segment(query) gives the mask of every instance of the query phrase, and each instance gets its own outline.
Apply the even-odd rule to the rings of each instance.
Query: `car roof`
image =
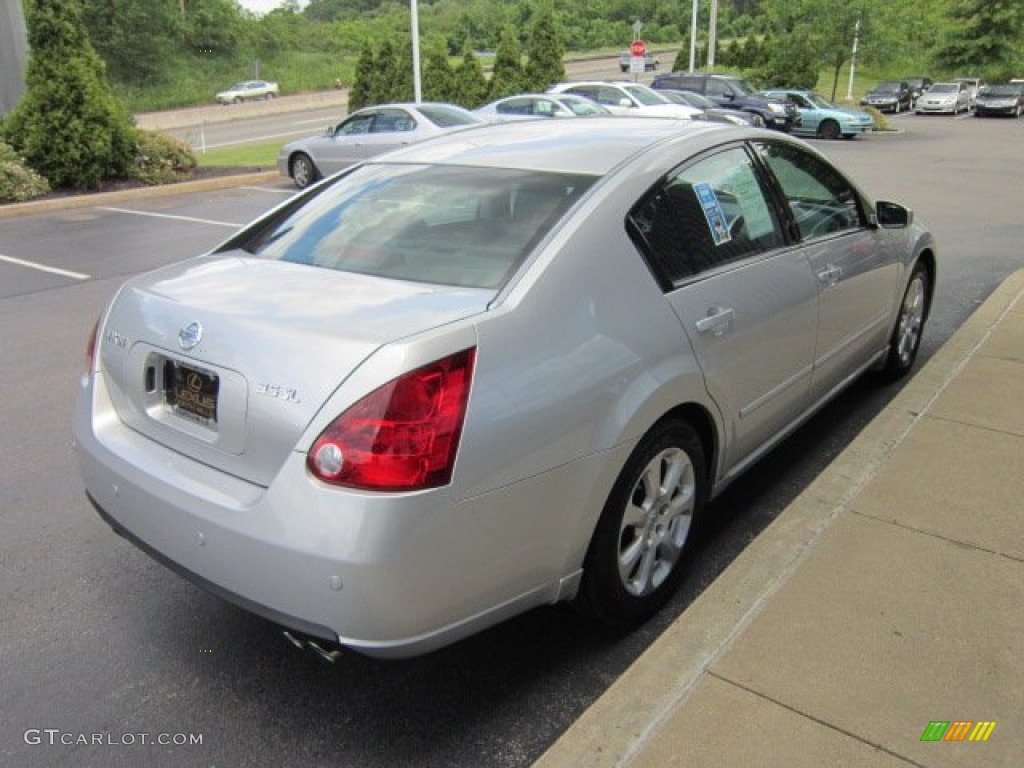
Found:
[[[681,138],[693,141],[695,153],[709,146],[726,126],[703,121],[690,121],[678,118],[603,116],[596,120],[517,121],[461,130],[451,134],[412,145],[388,154],[381,162],[449,164],[598,175],[604,175],[621,163],[661,143]]]

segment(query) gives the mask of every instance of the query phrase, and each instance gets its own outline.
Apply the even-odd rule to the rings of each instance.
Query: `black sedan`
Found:
[[[1019,118],[1024,110],[1024,83],[1006,83],[989,85],[982,88],[976,98],[974,115],[978,117],[998,115]]]

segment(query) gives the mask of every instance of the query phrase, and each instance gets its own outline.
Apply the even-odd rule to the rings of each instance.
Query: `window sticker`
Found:
[[[744,168],[742,173],[736,174],[734,178],[733,190],[745,221],[745,232],[749,238],[755,239],[772,234],[774,226],[767,204],[754,175],[749,172],[749,168]]]
[[[729,230],[725,214],[713,188],[708,182],[697,182],[692,186],[701,205],[715,245],[721,245],[732,240]]]

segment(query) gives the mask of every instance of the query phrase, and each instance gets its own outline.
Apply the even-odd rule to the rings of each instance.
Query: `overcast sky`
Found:
[[[274,9],[282,4],[284,0],[238,0],[239,4],[244,8],[251,11],[262,14]],[[299,4],[304,5],[304,3]]]

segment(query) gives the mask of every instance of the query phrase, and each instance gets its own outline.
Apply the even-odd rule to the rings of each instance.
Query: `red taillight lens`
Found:
[[[372,392],[335,419],[314,442],[307,460],[308,467],[315,476],[328,483],[369,490],[396,491],[417,490],[445,485],[450,481],[467,406],[475,358],[475,349],[468,349],[403,375]]]
[[[86,351],[86,373],[91,375],[95,366],[95,358],[97,346],[97,340],[99,321],[98,319],[93,326],[88,337]]]

